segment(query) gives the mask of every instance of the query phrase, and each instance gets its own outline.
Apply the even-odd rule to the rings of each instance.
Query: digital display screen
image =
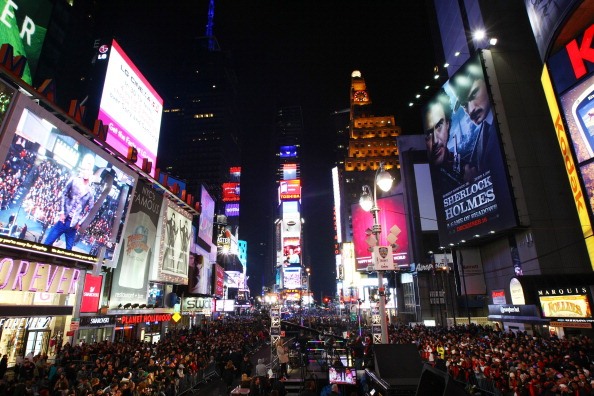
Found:
[[[102,255],[107,260],[111,260],[122,230],[131,192],[135,183],[135,176],[112,157],[99,151],[91,142],[25,96],[20,94],[15,109],[7,123],[0,150],[0,156],[4,164],[0,172],[0,239],[3,244],[26,248],[43,253],[77,259],[87,260]]]
[[[153,165],[150,175],[154,175],[163,108],[163,100],[114,39],[109,50],[109,58],[101,98],[98,117],[108,128],[106,143],[122,155],[127,156],[129,146],[136,148],[138,152],[137,166],[142,168],[142,160],[146,157]],[[99,57],[102,51],[107,51],[107,46],[100,46],[99,51]]]
[[[297,147],[295,146],[280,146],[280,158],[293,158],[297,156]]]
[[[352,368],[344,367],[332,367],[332,365],[329,369],[329,384],[337,384],[356,385],[356,369]]]

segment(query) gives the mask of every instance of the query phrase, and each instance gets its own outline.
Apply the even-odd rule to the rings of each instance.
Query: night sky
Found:
[[[306,224],[305,242],[309,246],[312,288],[316,297],[332,294],[335,289],[332,237],[331,146],[333,130],[329,115],[334,111],[349,107],[350,74],[354,70],[360,70],[365,80],[377,115],[393,115],[405,134],[420,133],[420,106],[407,106],[417,93],[424,94],[423,86],[433,83],[434,53],[424,1],[384,0],[278,0],[274,1],[218,0],[215,5],[214,32],[222,49],[232,53],[239,85],[243,125],[242,215],[239,238],[248,242],[248,273],[253,294],[260,292],[263,265],[268,271],[271,263],[259,263],[260,243],[267,242],[260,230],[271,225],[267,205],[273,205],[274,197],[267,196],[259,176],[270,164],[263,159],[264,151],[259,145],[266,139],[266,131],[270,129],[276,108],[281,105],[302,105],[306,133],[303,146],[303,214]],[[108,9],[97,22],[100,29],[115,36],[129,56],[159,92],[164,70],[183,56],[193,38],[204,35],[207,21],[208,0],[155,2],[143,0],[102,0]]]

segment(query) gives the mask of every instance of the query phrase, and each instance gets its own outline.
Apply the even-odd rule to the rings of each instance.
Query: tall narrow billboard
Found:
[[[439,236],[441,244],[457,243],[475,236],[508,229],[517,225],[515,209],[508,178],[508,173],[501,146],[498,125],[488,88],[487,77],[484,71],[481,54],[479,52],[460,68],[423,110],[423,124],[428,154],[437,215]]]
[[[214,220],[215,202],[210,195],[206,189],[207,188],[202,185],[200,195],[200,225],[198,228],[198,237],[208,244],[212,243]]]
[[[154,175],[163,108],[163,100],[114,39],[110,46],[104,45],[99,48],[98,62],[108,61],[97,118],[109,127],[106,142],[119,153],[126,156],[130,147],[136,148],[138,153],[137,165],[141,168],[143,159],[147,159],[154,165],[150,175]]]
[[[157,230],[163,197],[148,183],[140,179],[131,205],[130,214],[127,221],[116,267],[114,271],[110,301],[112,307],[128,303],[147,303],[148,276],[157,248]]]

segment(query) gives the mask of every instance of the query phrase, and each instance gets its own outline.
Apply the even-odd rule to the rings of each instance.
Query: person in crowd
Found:
[[[77,233],[82,224],[88,215],[94,203],[94,191],[92,185],[92,181],[95,158],[92,154],[87,154],[83,158],[80,164],[80,168],[79,175],[70,179],[61,193],[61,202],[59,216],[58,220],[49,231],[44,242],[47,245],[51,245],[64,234],[66,242],[65,249],[71,251],[74,245]]]
[[[237,369],[236,368],[231,360],[228,360],[226,364],[223,369],[222,376],[222,378],[225,383],[227,387],[227,392],[231,392],[231,387],[236,374]]]
[[[247,377],[251,377],[253,369],[253,364],[250,359],[250,355],[244,355],[243,359],[240,365],[240,374],[245,374]]]
[[[289,354],[288,347],[284,343],[283,338],[279,338],[277,342],[276,349],[276,353],[278,358],[279,366],[279,377],[288,376],[288,372]]]

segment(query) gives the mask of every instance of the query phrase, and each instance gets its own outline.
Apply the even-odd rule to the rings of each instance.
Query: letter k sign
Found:
[[[591,46],[594,35],[594,25],[591,25],[584,33],[581,44],[578,48],[577,40],[573,40],[566,45],[566,48],[576,79],[578,79],[585,75],[587,71],[584,62],[584,60],[594,63],[594,50]]]

